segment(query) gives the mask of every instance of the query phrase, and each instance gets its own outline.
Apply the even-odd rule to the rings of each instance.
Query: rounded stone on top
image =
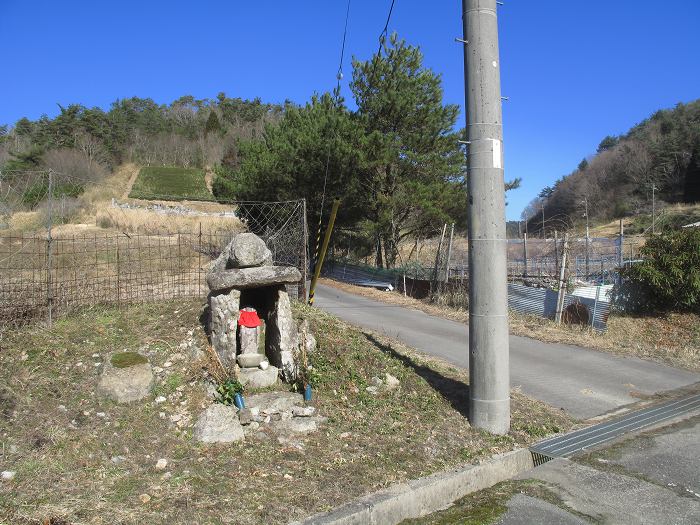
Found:
[[[268,265],[272,264],[272,254],[262,239],[253,233],[240,233],[231,242],[229,254],[229,265],[233,268],[247,268]]]

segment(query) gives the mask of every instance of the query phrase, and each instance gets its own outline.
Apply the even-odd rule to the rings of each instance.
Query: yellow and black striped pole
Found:
[[[308,303],[309,305],[313,305],[314,299],[315,287],[321,271],[327,250],[340,202],[339,198],[334,200],[329,221],[325,234],[322,247],[315,266],[314,273],[310,287]]]

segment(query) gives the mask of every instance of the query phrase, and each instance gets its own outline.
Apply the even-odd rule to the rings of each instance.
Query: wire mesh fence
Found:
[[[573,237],[568,239],[567,248],[568,259],[567,266],[572,278],[582,281],[588,281],[600,284],[609,284],[615,282],[619,267],[639,259],[643,239],[617,236],[613,238],[597,238]],[[446,282],[454,280],[462,280],[468,278],[468,246],[466,236],[456,234],[453,239],[445,238],[441,244],[438,239],[428,239],[410,249],[411,257],[406,259],[398,266],[412,277]],[[509,279],[531,278],[558,279],[564,248],[564,237],[543,239],[539,238],[507,239],[507,266]]]
[[[56,213],[65,195],[56,193],[56,179],[66,181],[49,172],[31,172],[23,179],[15,175],[11,184],[6,177],[0,187],[0,207],[5,227],[0,222],[0,329],[39,319],[50,321],[57,316],[79,308],[108,304],[118,305],[178,298],[207,296],[206,273],[209,266],[235,234],[244,231],[255,233],[265,241],[272,252],[274,264],[298,267],[302,274],[302,282],[289,287],[292,296],[302,300],[305,295],[306,270],[308,265],[306,211],[305,200],[281,202],[247,202],[231,201],[224,203],[237,220],[222,228],[221,223],[208,223],[203,219],[188,231],[117,231],[113,229],[81,234],[63,232],[55,226],[65,223]],[[9,227],[13,215],[39,211],[44,227],[24,232]]]
[[[619,236],[612,238],[593,238],[577,237],[569,238],[567,245],[568,260],[567,267],[573,279],[600,284],[610,284],[615,282],[619,267],[639,259],[644,240],[637,237],[623,237],[621,242]],[[440,237],[420,240],[406,246],[392,271],[402,273],[414,279],[446,282],[467,279],[469,271],[467,238],[456,233],[450,242],[449,233],[441,244]],[[514,280],[526,278],[558,279],[564,248],[564,237],[543,239],[507,239],[507,266],[509,279]],[[352,262],[372,266],[374,261],[372,256],[359,259],[348,255],[348,250],[337,250],[336,259],[349,258]]]

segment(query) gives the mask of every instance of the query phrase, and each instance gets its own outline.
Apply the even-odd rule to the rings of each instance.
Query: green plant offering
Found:
[[[123,352],[114,354],[111,358],[111,364],[116,368],[127,368],[129,367],[148,363],[148,359],[144,356],[136,352]]]
[[[299,366],[298,380],[297,378],[298,387],[303,390],[306,385],[316,386],[318,384],[320,377],[319,373],[310,365],[305,366]]]
[[[228,379],[218,385],[216,389],[217,395],[216,401],[222,404],[229,406],[234,404],[234,399],[236,394],[242,394],[244,390],[243,386],[237,379]]]

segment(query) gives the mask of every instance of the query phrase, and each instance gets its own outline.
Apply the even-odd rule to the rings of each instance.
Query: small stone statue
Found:
[[[279,370],[287,382],[296,379],[294,357],[298,342],[297,328],[291,313],[291,304],[285,285],[301,281],[300,271],[293,267],[272,265],[272,255],[262,239],[251,233],[243,233],[235,236],[214,262],[207,276],[207,283],[210,289],[209,302],[210,311],[209,324],[212,345],[225,368],[232,369],[237,361],[241,369],[241,382],[251,381],[251,386],[268,386],[272,378],[276,381]],[[253,312],[259,321],[265,321],[265,356],[259,352],[261,331],[260,326],[249,326]],[[268,360],[272,366],[267,367]]]

